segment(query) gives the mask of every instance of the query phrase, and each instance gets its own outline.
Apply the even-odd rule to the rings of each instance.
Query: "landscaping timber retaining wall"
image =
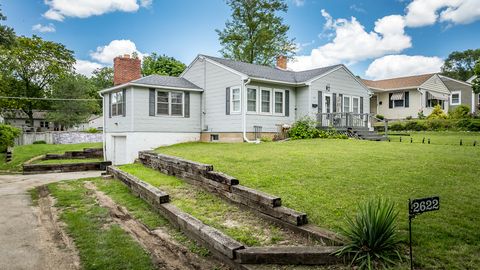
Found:
[[[174,176],[183,179],[191,184],[202,187],[209,191],[220,195],[224,198],[230,201],[254,210],[271,220],[294,231],[316,239],[329,241],[330,243],[341,244],[342,242],[333,232],[308,224],[307,215],[289,208],[282,206],[282,202],[280,197],[274,196],[243,186],[239,185],[239,180],[233,177],[220,172],[213,171],[212,165],[195,162],[176,157],[155,153],[151,151],[143,151],[139,153],[139,161],[146,166],[160,171],[165,174]]]
[[[341,263],[342,260],[331,254],[340,247],[336,246],[317,246],[247,247],[216,229],[206,225],[194,217],[182,211],[169,202],[169,195],[155,187],[120,169],[114,166],[107,166],[107,173],[120,180],[136,195],[143,199],[162,215],[169,220],[171,224],[182,231],[188,236],[209,249],[212,253],[235,269],[249,269],[247,265],[252,264],[284,264],[325,265]],[[211,167],[198,164],[194,165],[203,168],[209,168]]]
[[[106,170],[107,166],[113,164],[109,161],[103,161],[99,162],[87,162],[79,163],[57,164],[23,164],[23,174],[29,174],[48,173],[71,172],[83,171],[100,170]]]
[[[62,159],[74,159],[79,158],[77,159],[96,158],[102,158],[103,156],[103,148],[84,148],[83,150],[79,151],[67,151],[63,154],[47,154],[42,158],[43,160]]]

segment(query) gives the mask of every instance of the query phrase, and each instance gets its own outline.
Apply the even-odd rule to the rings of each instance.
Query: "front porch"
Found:
[[[339,112],[335,112],[333,113],[318,113],[317,116],[318,128],[324,129],[333,128],[337,130],[366,130],[370,129],[371,125],[371,119],[370,114],[366,113],[361,113]]]

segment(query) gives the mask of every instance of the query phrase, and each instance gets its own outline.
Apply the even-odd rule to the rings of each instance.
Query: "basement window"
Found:
[[[213,142],[218,142],[219,140],[219,135],[217,134],[211,134],[210,137],[210,141]]]

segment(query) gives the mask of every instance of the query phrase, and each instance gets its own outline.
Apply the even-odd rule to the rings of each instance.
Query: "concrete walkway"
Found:
[[[33,187],[62,180],[75,179],[100,176],[101,172],[97,171],[86,172],[64,173],[33,175],[0,175],[0,269],[52,269],[52,263],[55,259],[50,258],[51,254],[41,237],[39,221],[31,206],[31,200],[27,190]]]

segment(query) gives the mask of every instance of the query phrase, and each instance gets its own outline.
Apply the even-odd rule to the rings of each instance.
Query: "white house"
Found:
[[[317,117],[325,127],[332,126],[346,128],[367,127],[370,108],[369,97],[372,92],[343,65],[338,65],[298,72],[286,70],[286,58],[279,56],[276,68],[251,64],[199,54],[179,77],[153,75],[141,78],[140,73],[140,60],[131,58],[127,55],[114,59],[114,76],[115,86],[101,91],[103,97],[104,143],[106,158],[117,164],[129,163],[134,161],[139,151],[187,141],[207,141],[236,142],[251,141],[263,136],[274,136],[282,125],[289,125],[305,116]]]

